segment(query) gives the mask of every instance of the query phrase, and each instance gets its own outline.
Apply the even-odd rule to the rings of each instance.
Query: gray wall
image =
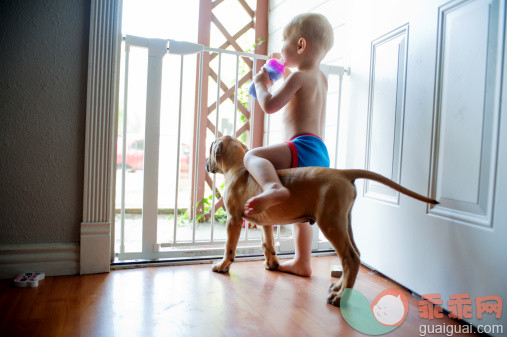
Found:
[[[90,0],[0,0],[0,244],[49,243],[79,242],[82,214],[85,121],[90,4]]]

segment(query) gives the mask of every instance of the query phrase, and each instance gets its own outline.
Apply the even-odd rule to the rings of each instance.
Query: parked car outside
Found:
[[[126,166],[127,170],[135,171],[136,170],[142,170],[144,166],[144,139],[137,139],[127,143],[126,160]],[[117,147],[117,158],[116,163],[118,168],[121,168],[122,162],[122,143],[123,142],[119,141]]]
[[[127,143],[126,165],[126,169],[130,171],[143,170],[144,166],[144,139],[137,139]],[[181,144],[180,161],[180,172],[184,174],[188,174],[189,170],[190,154],[190,146],[184,143]],[[117,158],[116,162],[117,168],[121,168],[122,162],[122,148],[121,137],[118,141],[117,152]]]
[[[184,143],[181,144],[180,161],[180,172],[183,174],[188,174],[189,172],[190,146]]]

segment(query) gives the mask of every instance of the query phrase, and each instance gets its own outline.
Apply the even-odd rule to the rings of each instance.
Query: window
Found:
[[[148,91],[151,81],[149,48],[133,43],[134,39],[128,37],[122,44],[117,150],[115,238],[114,252],[122,259],[161,257],[160,246],[179,246],[187,244],[212,244],[225,240],[225,212],[221,198],[222,176],[209,174],[205,171],[203,160],[212,141],[221,134],[233,134],[249,145],[262,145],[262,118],[257,123],[256,137],[251,137],[253,101],[249,101],[247,92],[253,73],[251,68],[262,64],[249,57],[207,50],[203,55],[201,106],[197,107],[196,90],[198,74],[196,67],[199,61],[198,54],[184,56],[167,54],[160,65],[162,94],[159,101],[160,115],[157,121],[150,120],[148,109],[151,103]],[[255,15],[267,15],[267,0],[264,12],[256,10],[257,1],[234,0],[214,1],[155,1],[145,2],[125,0],[123,5],[122,36],[133,35],[145,41],[155,38],[199,43],[207,47],[245,53],[266,52],[267,20],[256,20],[265,23],[261,30],[256,24]],[[149,158],[152,151],[158,158],[157,168],[150,168]],[[146,242],[147,227],[155,227],[150,236],[156,240],[151,245]],[[148,138],[153,132],[158,132],[156,148]],[[253,230],[248,238],[260,240],[260,231]],[[201,124],[197,125],[197,115],[200,111]],[[181,87],[182,104],[178,105]],[[149,209],[157,214],[148,216]],[[197,172],[193,166],[199,160]],[[149,207],[147,200],[157,205]],[[195,217],[191,210],[197,207]],[[153,181],[154,172],[158,177]]]

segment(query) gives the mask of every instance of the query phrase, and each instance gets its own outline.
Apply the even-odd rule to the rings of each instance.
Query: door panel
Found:
[[[406,57],[408,34],[408,24],[372,42],[370,74],[369,105],[367,128],[366,168],[381,174],[399,183],[401,168],[401,157],[405,92]],[[372,181],[366,181],[364,192],[366,196],[383,201],[398,204],[399,193],[379,183]]]
[[[442,203],[430,211],[430,213],[461,221],[490,227],[492,211],[498,134],[502,48],[503,38],[503,17],[499,17],[499,1],[479,0],[443,5],[439,10],[439,18],[436,83],[435,98],[435,114],[433,148],[433,162],[431,168],[431,194]],[[470,64],[478,66],[471,69]]]
[[[430,195],[442,203],[435,208],[403,195],[399,195],[399,202],[386,203],[395,193],[375,190],[375,184],[356,181],[358,194],[352,214],[352,226],[362,261],[419,294],[440,293],[445,309],[451,294],[469,293],[471,298],[495,295],[507,300],[507,250],[505,244],[507,237],[507,118],[499,118],[506,107],[500,105],[503,96],[507,98],[507,76],[502,76],[505,60],[505,1],[494,0],[415,1],[355,1],[350,4],[348,22],[349,48],[347,58],[351,67],[347,159],[347,168],[369,168],[400,182],[404,186],[422,194]],[[475,308],[473,318],[466,320],[474,324],[507,324],[506,314],[498,321],[489,314],[478,320]],[[391,45],[378,42],[405,27],[407,31],[403,38],[393,37]],[[407,49],[405,75],[400,56],[396,52],[395,43],[401,50],[402,40]],[[404,92],[400,87],[404,75],[406,79]],[[381,198],[371,198],[373,192]]]

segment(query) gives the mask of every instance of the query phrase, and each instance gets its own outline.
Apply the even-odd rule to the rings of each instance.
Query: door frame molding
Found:
[[[110,268],[112,240],[112,219],[114,219],[114,209],[113,205],[115,192],[113,188],[115,176],[116,126],[118,99],[118,92],[121,32],[121,16],[122,0],[91,0],[87,91],[85,145],[84,183],[83,196],[83,219],[81,224],[80,259],[80,274],[87,274],[109,272]]]

